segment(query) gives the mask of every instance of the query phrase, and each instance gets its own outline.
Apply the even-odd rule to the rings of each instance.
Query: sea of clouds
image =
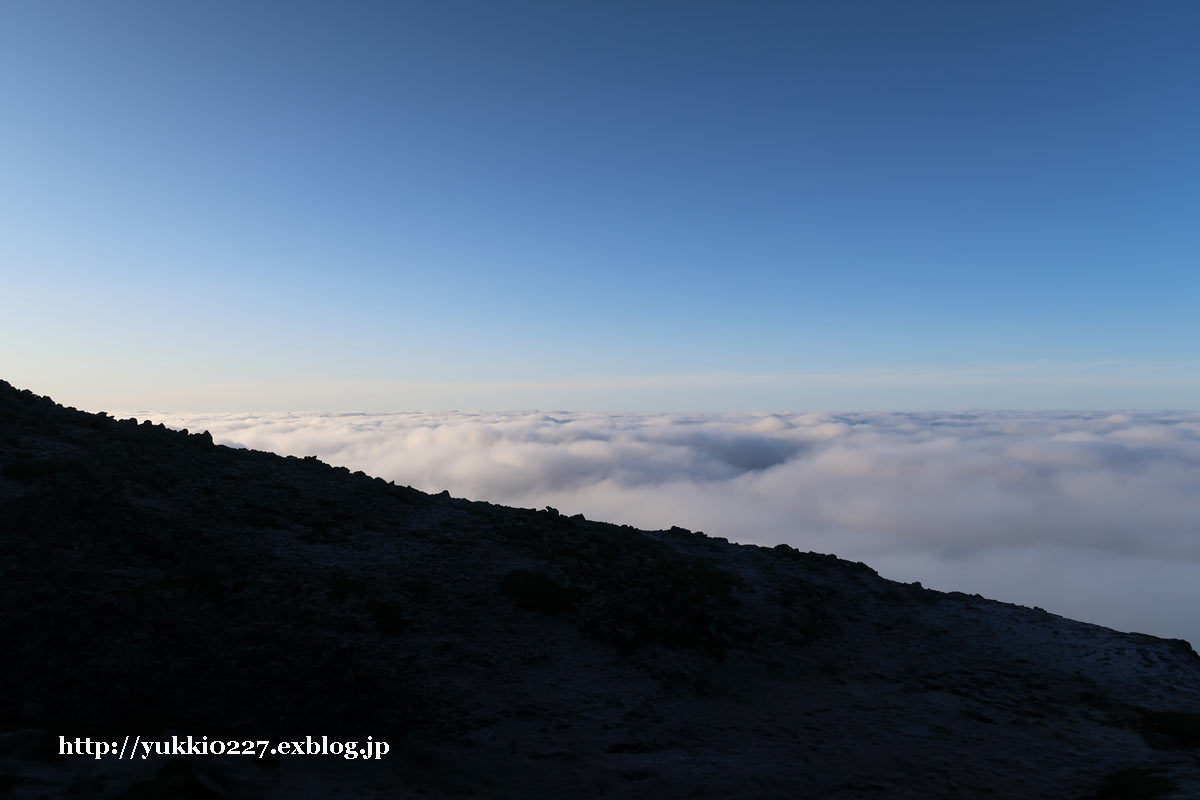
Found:
[[[651,529],[677,525],[747,543],[789,545],[866,562],[887,577],[994,597],[1125,630],[1184,638],[1200,645],[1200,413],[1043,412],[651,415],[441,412],[380,414],[136,414],[175,427],[210,431],[217,442],[300,456],[307,455],[428,491],[528,507],[554,506],[564,512]]]

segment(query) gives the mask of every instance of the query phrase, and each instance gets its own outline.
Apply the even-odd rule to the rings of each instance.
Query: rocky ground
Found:
[[[70,410],[0,382],[0,538],[3,542],[0,629],[0,791],[15,797],[383,797],[1200,798],[1200,659],[1186,642],[1108,630],[1032,609],[885,580],[865,565],[792,549],[742,546],[680,529],[649,531],[419,492],[315,461],[215,446],[208,436]],[[320,737],[391,742],[387,758],[366,762],[326,757],[156,757],[134,763],[58,756],[58,736],[122,739],[126,734],[264,740]]]

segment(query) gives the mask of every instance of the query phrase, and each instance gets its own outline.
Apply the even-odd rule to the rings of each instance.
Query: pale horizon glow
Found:
[[[722,372],[648,375],[577,375],[558,379],[483,381],[358,380],[354,381],[320,380],[214,382],[201,386],[189,382],[131,383],[99,389],[79,378],[18,385],[86,410],[153,409],[161,411],[357,411],[386,413],[397,410],[472,410],[495,411],[564,408],[586,411],[703,412],[807,410],[900,411],[966,409],[1182,410],[1200,408],[1200,361],[1100,362],[973,365],[955,368],[923,366],[783,373]],[[1165,390],[1188,404],[1159,408],[1129,402]],[[881,390],[893,405],[879,403]],[[761,400],[757,406],[746,406],[749,397]]]

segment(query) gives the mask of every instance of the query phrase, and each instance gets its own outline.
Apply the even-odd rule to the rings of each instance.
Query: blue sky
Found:
[[[1200,47],[1200,8],[1191,2],[499,3],[80,3],[16,1],[0,5],[0,367],[0,376],[81,407],[211,409],[579,408],[583,409],[1200,408]]]

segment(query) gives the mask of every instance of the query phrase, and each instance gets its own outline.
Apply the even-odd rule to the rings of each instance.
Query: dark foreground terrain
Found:
[[[1200,798],[1200,659],[1185,642],[1117,632],[1032,609],[885,580],[864,565],[792,549],[742,546],[682,530],[647,531],[428,494],[318,462],[212,445],[211,437],[75,411],[0,382],[0,593],[0,793],[18,797],[375,797]],[[380,761],[352,761],[333,756],[152,757],[134,762],[58,756],[59,736],[124,740],[157,738],[386,740],[392,751]]]

